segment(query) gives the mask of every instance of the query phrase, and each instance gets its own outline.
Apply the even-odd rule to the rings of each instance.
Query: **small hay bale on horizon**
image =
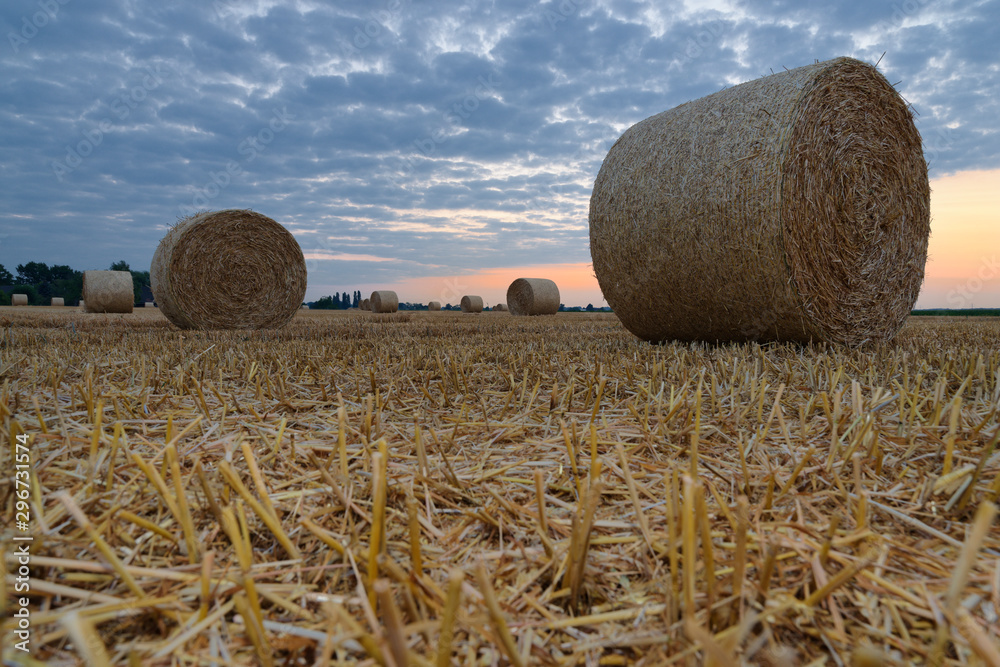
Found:
[[[84,299],[80,299],[78,305],[79,308],[85,310],[86,308],[85,301]]]
[[[28,306],[28,296],[25,294],[12,294],[11,299],[11,306]]]
[[[50,302],[50,306],[57,307],[63,307],[65,304],[64,298],[60,297],[52,297]]]
[[[134,305],[133,276],[130,271],[89,270],[83,272],[83,300],[86,304],[84,312],[93,313],[132,313]]]
[[[399,302],[396,292],[389,290],[377,290],[372,292],[369,301],[372,311],[376,313],[394,313],[398,311]]]
[[[272,329],[282,327],[292,319],[301,304],[306,291],[307,273],[302,250],[292,234],[273,219],[251,210],[230,209],[214,212],[205,212],[183,219],[164,236],[155,252],[150,271],[151,287],[160,310],[175,325],[183,329]]]
[[[631,332],[644,340],[763,341],[829,341],[853,346],[891,338],[901,329],[917,298],[924,275],[930,225],[927,167],[910,106],[874,66],[851,58],[837,58],[741,83],[650,117],[630,127],[610,149],[595,181],[589,210],[590,242],[594,270],[607,303]]]
[[[517,316],[529,316],[551,314],[558,312],[560,301],[560,295],[558,287],[554,281],[543,278],[518,278],[511,283],[507,291],[507,301],[511,314]]]
[[[498,304],[493,305],[492,310],[496,312],[504,312],[508,310],[506,304],[502,303],[498,303]]]
[[[438,301],[430,301],[428,304],[428,311],[441,311],[441,303]]]
[[[464,313],[481,313],[484,307],[484,303],[482,297],[473,295],[464,295],[461,300],[461,311]]]
[[[154,302],[150,301],[146,301],[145,303],[144,301],[144,308],[155,308],[156,306]]]
[[[359,304],[359,308],[364,311],[371,311],[371,305],[370,298],[364,298]]]

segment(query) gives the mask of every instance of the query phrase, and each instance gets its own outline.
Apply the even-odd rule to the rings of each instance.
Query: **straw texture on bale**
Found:
[[[393,291],[389,290],[372,291],[369,302],[373,312],[378,313],[394,313],[398,311],[399,302],[397,294]]]
[[[589,217],[593,266],[605,299],[628,329],[644,340],[824,340],[853,345],[890,338],[899,330],[914,304],[923,279],[929,231],[929,187],[921,140],[908,105],[874,66],[849,58],[838,58],[750,81],[652,116],[628,129],[609,151],[594,184]]]
[[[273,219],[253,211],[232,209],[198,214],[180,221],[161,241],[154,255],[151,270],[151,287],[161,311],[175,325],[184,329],[271,329],[284,326],[293,318],[304,297],[307,280],[305,261],[300,247],[291,233]]]
[[[60,297],[52,297],[50,304],[52,306],[56,306],[61,307],[65,305],[64,298]]]
[[[480,313],[483,311],[484,305],[482,297],[471,295],[464,295],[461,300],[461,311],[464,313]]]
[[[428,311],[441,311],[441,305],[439,301],[430,301],[428,304]]]
[[[509,285],[507,292],[507,301],[511,314],[516,316],[553,314],[559,311],[560,299],[560,294],[556,283],[551,280],[542,278],[518,278]]]
[[[129,313],[133,312],[134,298],[132,274],[128,271],[89,270],[83,273],[83,284],[82,293],[86,304],[85,311],[92,313]]]
[[[11,298],[11,304],[14,306],[24,306],[28,305],[28,298],[26,294],[13,294]]]

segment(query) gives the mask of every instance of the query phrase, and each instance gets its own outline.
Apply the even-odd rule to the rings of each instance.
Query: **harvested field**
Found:
[[[1000,320],[910,320],[892,344],[855,349],[789,344],[649,344],[636,340],[613,315],[585,313],[519,318],[504,314],[398,313],[375,318],[359,312],[300,311],[286,328],[269,331],[179,331],[155,308],[119,315],[8,307],[0,309],[2,453],[4,608],[0,627],[4,661],[23,662],[13,620],[17,571],[15,458],[18,436],[27,435],[29,456],[31,656],[48,664],[367,664],[371,665],[972,664],[996,660],[1000,603],[1000,530],[993,521],[1000,484],[997,405],[1000,401]]]

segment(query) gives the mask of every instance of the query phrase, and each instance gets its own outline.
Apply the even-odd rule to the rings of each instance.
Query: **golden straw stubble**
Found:
[[[154,255],[151,268],[151,286],[161,311],[176,326],[186,329],[265,329],[281,327],[291,320],[301,305],[307,282],[305,261],[300,247],[291,233],[271,218],[251,210],[234,210],[201,213],[182,220],[162,239]]]
[[[929,232],[929,186],[920,137],[907,102],[872,65],[849,58],[839,58],[752,80],[690,102],[641,121],[626,131],[610,150],[595,181],[589,215],[592,262],[605,299],[628,329],[644,340],[791,341],[823,340],[853,345],[894,337],[911,311],[923,279]]]

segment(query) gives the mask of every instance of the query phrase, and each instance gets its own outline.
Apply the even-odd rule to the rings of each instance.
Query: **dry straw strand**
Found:
[[[290,232],[271,218],[254,211],[232,209],[215,212],[205,212],[183,219],[164,236],[154,254],[150,272],[152,290],[162,313],[175,325],[184,329],[268,329],[282,327],[290,321],[301,305],[306,289],[306,265],[300,246]]]
[[[134,296],[132,274],[127,271],[112,271],[88,270],[83,273],[83,299],[80,303],[86,302],[86,312],[95,313],[131,313],[133,309]]]
[[[461,309],[463,313],[480,313],[483,311],[484,305],[482,297],[471,295],[464,295],[461,300]]]
[[[894,337],[911,311],[923,279],[929,231],[929,186],[921,139],[906,101],[872,65],[850,58],[838,58],[753,80],[687,103],[641,121],[626,131],[610,150],[594,184],[589,217],[593,265],[605,299],[629,330],[645,340],[825,340],[852,345]]]
[[[398,297],[395,291],[387,290],[372,291],[369,301],[372,312],[379,313],[394,313],[398,311],[399,302]]]
[[[558,287],[554,281],[543,278],[518,278],[511,283],[507,291],[507,303],[511,314],[516,316],[554,314],[558,311],[560,303],[560,295]]]

